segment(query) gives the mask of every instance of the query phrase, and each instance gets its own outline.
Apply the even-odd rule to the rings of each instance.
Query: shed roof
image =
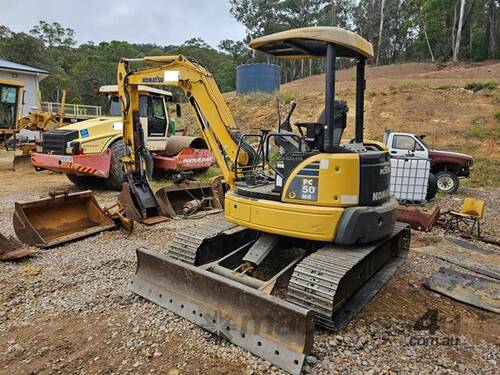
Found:
[[[6,60],[0,59],[0,69],[10,70],[15,71],[19,71],[24,72],[30,74],[42,74],[47,75],[51,74],[48,71],[41,69],[13,62]]]
[[[372,44],[362,37],[355,33],[347,30],[335,27],[319,26],[309,27],[293,29],[257,38],[251,41],[250,47],[275,56],[279,58],[292,59],[305,59],[326,56],[326,43],[332,43],[337,45],[337,56],[356,57],[360,55],[369,58],[373,57],[374,53]]]

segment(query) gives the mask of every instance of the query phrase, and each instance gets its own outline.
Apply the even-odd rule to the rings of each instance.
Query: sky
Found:
[[[63,26],[75,29],[75,39],[80,43],[122,40],[134,43],[155,43],[159,45],[178,45],[194,37],[200,37],[213,47],[217,47],[218,43],[224,39],[242,40],[245,35],[245,28],[234,19],[230,12],[229,0],[81,0],[0,0],[0,24],[6,26],[16,32],[27,32],[41,20],[49,22],[58,22]]]

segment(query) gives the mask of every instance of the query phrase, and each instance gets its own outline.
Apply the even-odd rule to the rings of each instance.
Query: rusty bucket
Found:
[[[214,191],[212,185],[195,182],[188,183],[174,184],[170,186],[159,189],[155,195],[160,207],[162,214],[171,218],[180,219],[188,217],[193,218],[201,217],[207,214],[222,212],[222,208],[217,195]]]
[[[409,206],[401,205],[397,208],[396,215],[398,221],[410,224],[411,228],[415,230],[423,231],[427,232],[431,230],[438,219],[440,213],[440,209],[438,206],[434,207],[431,211],[419,208],[414,206]]]
[[[75,193],[61,192],[51,193],[49,197],[34,200],[15,203],[15,210],[13,218],[14,229],[18,238],[24,243],[43,248],[55,246],[113,228],[115,223],[106,215],[97,202],[91,190]]]
[[[0,261],[8,261],[22,258],[33,254],[32,250],[28,248],[23,246],[16,238],[12,237],[6,237],[0,233]]]

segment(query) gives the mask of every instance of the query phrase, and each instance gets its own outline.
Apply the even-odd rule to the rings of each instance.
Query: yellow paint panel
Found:
[[[284,187],[283,202],[332,207],[344,207],[355,206],[359,203],[360,172],[359,155],[354,153],[350,154],[329,154],[323,153],[311,157],[305,160],[296,167],[288,179]],[[294,177],[301,176],[301,170],[313,162],[320,162],[317,200],[306,200],[294,199],[294,195],[290,188]]]
[[[229,201],[226,197],[225,202],[225,215],[234,218],[239,221],[249,222],[251,217],[251,207],[247,204],[246,204],[241,201]]]
[[[323,207],[315,206],[308,206],[256,199],[252,199],[237,195],[233,192],[228,192],[225,197],[225,217],[228,221],[261,231],[285,236],[308,239],[318,241],[332,241],[335,235],[337,225],[344,211],[342,208]]]

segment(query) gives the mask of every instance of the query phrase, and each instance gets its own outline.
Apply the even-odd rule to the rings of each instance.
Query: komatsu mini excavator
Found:
[[[410,228],[395,221],[396,201],[389,195],[390,163],[387,147],[380,143],[363,139],[364,117],[365,61],[373,56],[373,47],[369,42],[352,32],[332,27],[311,27],[291,30],[255,39],[249,46],[278,58],[291,59],[326,58],[325,115],[322,123],[295,123],[298,129],[295,133],[287,121],[276,131],[264,130],[256,134],[244,134],[240,132],[212,76],[200,62],[182,55],[120,60],[118,70],[118,83],[123,112],[124,133],[129,155],[123,159],[131,191],[138,208],[154,216],[158,205],[142,170],[141,153],[144,143],[138,116],[139,107],[138,86],[148,84],[177,87],[182,89],[196,116],[201,132],[214,153],[226,183],[224,220],[214,218],[211,223],[178,231],[175,238],[162,253],[143,248],[137,250],[138,262],[137,271],[128,284],[130,290],[294,374],[300,373],[305,357],[312,348],[315,324],[333,330],[342,328],[389,280],[407,256],[410,239]],[[338,57],[357,59],[355,138],[341,145],[341,136],[346,124],[347,104],[335,100],[335,65]],[[269,150],[273,145],[281,150],[281,162],[272,164]],[[251,137],[260,139],[257,148]]]

